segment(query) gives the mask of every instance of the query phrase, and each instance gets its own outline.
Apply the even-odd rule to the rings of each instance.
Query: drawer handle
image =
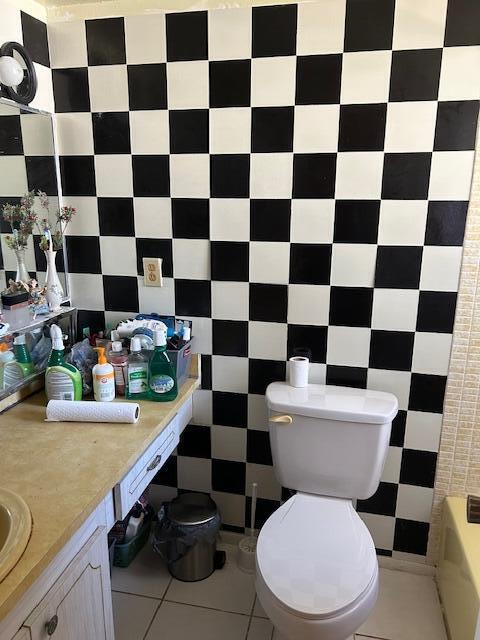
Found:
[[[271,416],[269,419],[270,422],[277,423],[281,423],[292,424],[293,420],[292,416],[288,415],[278,415],[274,416]]]
[[[160,463],[162,459],[162,456],[160,455],[156,455],[154,459],[152,461],[147,467],[147,472],[151,471],[157,467]]]
[[[52,636],[55,632],[58,625],[58,617],[57,615],[53,615],[51,619],[45,624],[45,629],[48,636]]]

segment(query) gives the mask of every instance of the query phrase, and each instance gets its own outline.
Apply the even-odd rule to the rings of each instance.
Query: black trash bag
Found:
[[[183,558],[196,543],[201,540],[206,540],[212,544],[216,541],[221,524],[221,517],[214,502],[209,497],[202,494],[184,494],[170,503],[163,503],[158,513],[158,520],[153,539],[153,548],[169,566]],[[183,509],[187,512],[187,516],[180,522],[177,515],[180,499],[188,504],[182,504]]]

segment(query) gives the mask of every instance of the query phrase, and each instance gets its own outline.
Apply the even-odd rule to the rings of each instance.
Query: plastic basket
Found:
[[[114,551],[114,558],[113,562],[114,566],[123,568],[128,567],[133,560],[146,543],[150,533],[152,520],[148,519],[142,526],[136,536],[126,543],[120,544],[115,544]]]
[[[193,337],[181,350],[167,350],[167,353],[176,371],[177,385],[179,389],[187,379],[189,374],[192,355]]]

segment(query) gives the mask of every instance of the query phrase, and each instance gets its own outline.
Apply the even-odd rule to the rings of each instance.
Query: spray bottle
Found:
[[[4,389],[13,386],[30,375],[34,373],[34,366],[29,351],[27,347],[25,334],[22,334],[15,337],[13,350],[14,352],[15,360],[8,362],[4,365]]]
[[[64,346],[62,332],[58,325],[52,324],[50,328],[50,334],[52,342],[52,349],[45,374],[45,387],[46,395],[48,400],[68,400],[70,401],[82,399],[82,380],[80,371],[72,365],[65,362],[64,355]]]

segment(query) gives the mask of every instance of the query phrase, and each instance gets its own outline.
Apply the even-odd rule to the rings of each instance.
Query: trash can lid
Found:
[[[184,493],[173,500],[168,507],[168,519],[172,522],[179,525],[199,525],[207,523],[217,515],[217,507],[215,503],[209,496],[198,493]]]

